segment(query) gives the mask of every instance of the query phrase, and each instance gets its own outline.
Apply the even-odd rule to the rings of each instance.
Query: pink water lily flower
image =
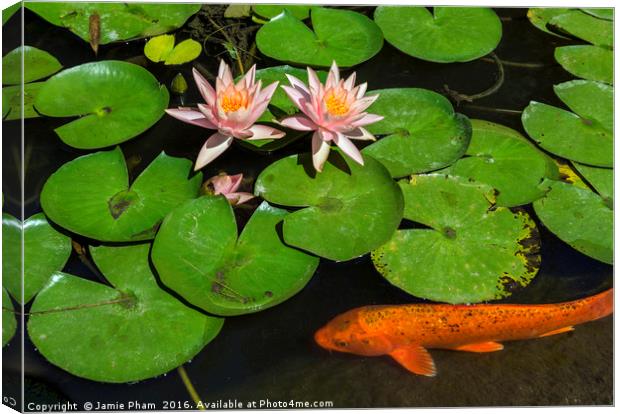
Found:
[[[204,77],[194,68],[193,75],[199,90],[206,104],[198,104],[198,108],[180,107],[176,109],[166,109],[168,114],[184,122],[218,131],[209,137],[201,149],[195,164],[195,170],[199,170],[219,156],[231,145],[234,138],[245,140],[274,139],[283,137],[286,133],[268,126],[255,124],[256,120],[262,115],[279,83],[275,82],[261,90],[261,81],[255,82],[255,64],[236,85],[229,67],[221,60],[214,90]]]
[[[335,143],[341,150],[358,163],[363,165],[363,157],[351,140],[375,140],[374,136],[362,127],[384,119],[381,116],[364,112],[378,97],[378,95],[364,97],[367,86],[366,82],[355,87],[356,73],[351,74],[346,80],[340,79],[339,70],[334,60],[330,69],[325,85],[320,82],[316,72],[309,67],[307,68],[309,84],[308,86],[295,77],[287,74],[291,86],[282,86],[289,97],[303,113],[289,117],[281,121],[282,125],[292,129],[304,131],[315,131],[312,138],[312,154],[314,168],[320,172],[329,154],[331,141]]]
[[[245,192],[237,192],[243,178],[243,174],[238,174],[231,176],[224,173],[208,179],[205,184],[214,195],[224,195],[232,205],[236,205],[244,203],[254,198],[253,194]]]

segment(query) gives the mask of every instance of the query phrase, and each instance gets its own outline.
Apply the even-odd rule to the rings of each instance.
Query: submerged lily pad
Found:
[[[13,304],[6,290],[3,287],[2,292],[2,345],[3,347],[12,339],[16,332],[17,327],[17,323],[14,311],[13,313],[14,308]]]
[[[119,147],[113,150],[94,153],[80,157],[65,164],[52,174],[45,184],[41,194],[41,204],[44,211],[50,219],[66,229],[84,236],[103,241],[135,241],[152,239],[160,222],[169,211],[188,200],[197,197],[203,174],[198,173],[189,179],[192,162],[186,159],[171,157],[162,152],[142,173],[130,186],[126,163]]]
[[[183,25],[188,18],[199,11],[201,4],[158,3],[152,4],[130,3],[101,3],[79,2],[26,2],[24,7],[34,12],[52,24],[67,28],[84,40],[90,43],[90,16],[95,14],[99,16],[100,22],[100,35],[99,44],[106,44],[111,42],[136,38],[153,36],[173,30]]]
[[[10,52],[2,58],[2,83],[5,85],[22,85],[22,57],[24,62],[23,73],[23,83],[27,83],[45,78],[59,71],[63,67],[60,63],[54,56],[43,50],[30,46],[20,46]]]
[[[613,192],[614,170],[611,168],[605,168],[595,167],[573,162],[572,164],[577,170],[600,195],[604,200],[607,199],[611,200],[613,197]]]
[[[257,33],[256,42],[258,49],[264,54],[272,58],[282,61],[315,66],[329,66],[335,60],[339,66],[344,67],[356,65],[369,59],[379,52],[383,44],[383,36],[380,29],[374,22],[364,15],[353,11],[318,7],[312,7],[311,12],[312,30],[287,10],[262,26]]]
[[[613,84],[613,51],[607,48],[590,45],[574,45],[570,46],[565,46],[556,48],[554,54],[555,59],[565,70],[577,77],[585,79],[604,82],[609,84]]]
[[[188,39],[184,40],[175,46],[175,35],[161,35],[152,38],[147,42],[144,48],[144,52],[147,58],[154,62],[164,62],[165,65],[176,65],[189,62],[197,58],[202,51],[202,45],[198,42],[192,39]]]
[[[24,290],[23,303],[28,303],[47,282],[53,273],[62,269],[70,256],[72,248],[70,237],[64,235],[55,230],[48,222],[44,214],[38,213],[27,219],[23,224],[24,242]],[[22,300],[21,262],[21,237],[22,227],[20,221],[7,214],[3,214],[3,285],[18,302]]]
[[[23,85],[23,114],[20,109],[22,106],[22,85],[15,85],[2,88],[3,99],[6,104],[6,111],[8,114],[5,119],[7,120],[15,120],[33,118],[41,116],[34,110],[34,102],[39,91],[45,82],[35,82]]]
[[[263,86],[269,85],[273,82],[279,81],[279,85],[288,85],[289,81],[286,75],[293,75],[308,85],[308,78],[307,71],[302,69],[292,67],[288,65],[283,65],[256,70],[256,79],[262,81]],[[287,115],[291,115],[299,110],[286,94],[282,88],[278,87],[274,93],[269,104],[270,106],[274,107],[283,112]],[[327,77],[327,72],[323,71],[317,71],[318,78],[324,83]]]
[[[543,148],[559,156],[575,161],[596,166],[609,167],[613,165],[613,133],[612,129],[613,115],[613,88],[601,83],[589,81],[576,80],[567,82],[554,86],[555,93],[574,113],[545,104],[533,101],[525,109],[522,115],[523,126],[530,137],[536,141]]]
[[[603,19],[608,20],[613,20],[614,14],[614,9],[612,8],[581,8],[582,11],[593,16]]]
[[[429,227],[399,230],[394,235],[392,239],[372,253],[373,262],[378,271],[391,283],[409,293],[422,298],[451,303],[469,303],[502,298],[510,295],[514,290],[527,285],[536,274],[540,264],[540,242],[537,229],[531,218],[524,212],[513,212],[503,207],[494,207],[494,191],[491,187],[473,182],[465,178],[436,174],[412,176],[411,181],[403,180],[399,182],[405,198],[405,218]]]
[[[557,176],[557,168],[553,162],[518,132],[505,126],[482,120],[472,120],[472,139],[464,158],[457,161],[449,170],[450,174],[471,178],[481,183],[487,184],[498,190],[497,205],[509,207],[526,204],[543,196],[546,192],[540,185],[546,177]]]
[[[583,189],[571,184],[557,181],[551,184],[551,189],[545,197],[533,202],[534,210],[543,224],[559,238],[577,250],[600,261],[611,264],[613,263],[613,211],[601,197],[588,189]]]
[[[272,18],[282,13],[285,9],[294,17],[300,20],[303,20],[309,17],[310,13],[310,5],[278,4],[260,4],[252,6],[252,10],[258,15],[265,18]]]
[[[532,8],[528,9],[527,16],[530,21],[534,26],[540,30],[552,35],[563,38],[567,38],[562,35],[552,31],[547,28],[547,23],[553,18],[559,15],[569,12],[572,9],[564,8],[553,8],[543,7],[541,8]]]
[[[348,260],[364,254],[379,246],[389,239],[401,221],[403,204],[401,192],[383,165],[368,155],[364,156],[365,166],[361,166],[343,155],[333,148],[321,174],[315,172],[309,154],[294,155],[278,160],[260,173],[255,185],[255,194],[272,203],[293,207],[302,207],[283,218],[283,235],[286,243],[332,260]]]
[[[379,98],[368,110],[368,112],[384,116],[384,120],[368,126],[367,129],[374,134],[388,135],[364,149],[363,153],[370,155],[384,164],[393,177],[401,177],[415,173],[437,170],[453,163],[465,153],[471,137],[471,124],[465,116],[455,113],[453,107],[445,97],[429,90],[413,88],[395,88],[373,91],[369,94],[379,93]]]
[[[142,244],[122,247],[90,247],[91,254],[97,266],[112,286],[102,284],[64,273],[55,273],[51,280],[35,299],[28,322],[28,335],[41,354],[54,364],[74,375],[97,381],[118,383],[142,380],[163,374],[188,361],[219,333],[224,319],[207,316],[188,307],[160,288],[150,268],[148,257],[149,244]]]
[[[80,65],[66,70],[47,80],[39,92],[35,102],[36,109],[44,115],[55,117],[81,116],[79,118],[55,129],[62,141],[71,146],[82,149],[96,149],[121,143],[142,133],[160,119],[168,105],[169,95],[165,86],[159,84],[156,78],[142,66],[120,61],[101,61]]]
[[[214,314],[227,316],[255,312],[277,305],[299,292],[309,281],[318,265],[318,258],[282,244],[278,232],[278,225],[288,212],[270,206],[265,202],[258,207],[238,238],[234,214],[229,202],[223,196],[206,196],[188,202],[174,210],[166,217],[154,241],[152,253],[152,259],[163,283],[178,293],[191,303]]]
[[[573,10],[553,17],[548,23],[564,32],[598,46],[605,46],[609,47],[613,46],[613,22],[597,18],[577,10]]]
[[[433,7],[433,14],[425,7],[418,7],[380,6],[375,9],[374,19],[383,32],[386,41],[405,53],[424,60],[441,63],[466,62],[479,58],[493,51],[500,42],[502,34],[502,26],[500,20],[492,9],[479,7]]]

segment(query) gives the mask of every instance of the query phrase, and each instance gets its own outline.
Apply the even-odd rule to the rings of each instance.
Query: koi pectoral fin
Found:
[[[500,343],[496,342],[490,342],[487,342],[468,344],[453,348],[451,348],[452,350],[470,352],[480,353],[493,352],[503,350],[504,346]]]
[[[436,375],[436,370],[434,362],[431,356],[424,347],[415,345],[417,346],[402,347],[396,349],[388,354],[410,372],[417,374],[431,377]]]
[[[573,331],[575,327],[571,326],[566,326],[568,327],[565,327],[550,331],[543,334],[539,335],[539,337],[544,337],[558,334]]]

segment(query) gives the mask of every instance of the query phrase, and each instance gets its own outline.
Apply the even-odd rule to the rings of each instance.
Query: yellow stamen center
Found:
[[[341,116],[346,114],[349,110],[349,106],[346,99],[347,97],[346,92],[342,91],[341,90],[339,94],[332,91],[326,95],[325,100],[326,107],[328,112],[333,115],[337,116]]]
[[[233,89],[234,90],[229,90],[221,97],[220,101],[220,105],[223,111],[227,113],[234,112],[242,108],[247,108],[249,103],[248,94],[246,90],[237,91]]]

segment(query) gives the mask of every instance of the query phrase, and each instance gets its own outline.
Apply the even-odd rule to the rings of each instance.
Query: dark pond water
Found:
[[[485,355],[432,350],[438,369],[438,376],[432,379],[411,375],[388,358],[369,358],[325,352],[312,341],[314,331],[338,313],[361,305],[415,302],[414,298],[389,285],[373,268],[368,255],[343,264],[322,260],[315,276],[303,291],[282,305],[259,313],[227,319],[221,334],[185,367],[203,401],[278,401],[332,401],[335,407],[388,407],[613,404],[613,346],[612,317],[578,327],[574,332],[537,340],[508,343],[504,351]],[[495,53],[505,61],[543,63],[537,68],[505,66],[505,82],[497,93],[469,104],[463,103],[456,109],[468,116],[496,122],[523,132],[519,114],[494,111],[493,107],[521,111],[532,99],[563,107],[552,91],[552,85],[573,78],[552,60],[555,46],[571,43],[536,30],[526,19],[526,9],[496,9],[503,22],[503,38]],[[24,370],[27,401],[44,402],[71,401],[80,405],[89,400],[108,403],[134,401],[153,402],[161,410],[163,401],[191,401],[177,372],[133,384],[103,384],[75,377],[47,362],[25,335],[24,342]],[[489,87],[496,81],[497,66],[485,61],[445,65],[429,63],[402,54],[386,43],[379,55],[355,68],[360,81],[369,81],[369,89],[411,86],[425,88],[442,93],[444,84],[463,93],[474,94]],[[587,296],[612,286],[612,268],[576,252],[540,226],[543,258],[540,273],[528,288],[515,294],[509,301],[523,303],[548,303]],[[38,195],[47,177],[64,163],[85,153],[64,145],[52,130],[67,120],[40,118],[25,121],[25,218],[41,210]],[[51,52],[67,67],[98,59],[128,59],[142,54],[143,41],[104,46],[96,59],[89,45],[67,31],[51,26],[27,10],[25,14],[25,43]],[[165,116],[143,135],[121,145],[125,156],[142,159],[132,173],[134,177],[162,151],[193,160],[209,132]],[[305,139],[273,155],[256,155],[234,146],[204,171],[206,178],[224,170],[254,179],[262,169],[280,157],[309,149],[309,141]],[[20,122],[3,123],[4,211],[20,217],[20,195],[17,167],[20,163]],[[3,350],[4,395],[19,395],[21,354],[19,334]],[[3,55],[19,45],[19,14],[4,25]],[[64,271],[87,278],[95,278],[74,253]],[[151,64],[147,68],[167,85],[177,71]],[[190,79],[191,65],[180,68],[190,83],[186,104],[199,101]],[[218,60],[204,55],[197,61],[213,73]],[[278,64],[265,58],[257,62],[259,67]],[[251,211],[241,209],[241,219]],[[170,106],[180,103],[174,97]],[[84,244],[91,242],[77,237]]]

